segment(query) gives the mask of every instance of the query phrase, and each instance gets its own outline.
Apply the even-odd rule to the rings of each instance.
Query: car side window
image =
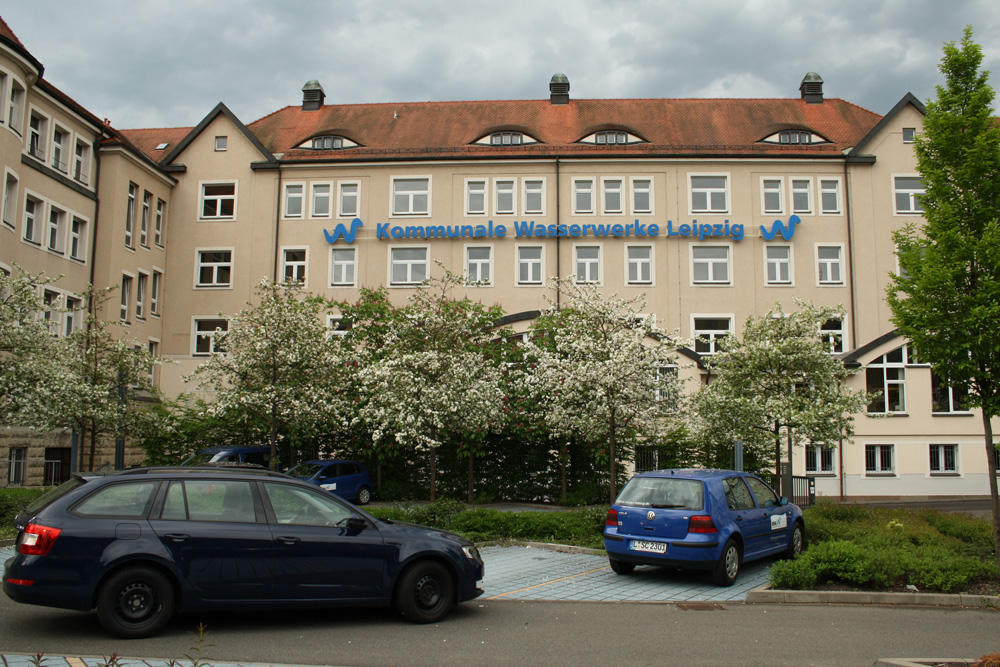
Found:
[[[758,479],[753,477],[746,477],[746,481],[752,490],[760,507],[775,507],[780,505],[780,501],[774,491],[768,487],[765,483]]]
[[[268,467],[269,455],[262,453],[254,453],[252,452],[244,454],[244,462],[248,464],[261,466],[262,467]]]
[[[341,476],[354,475],[360,473],[358,466],[355,464],[340,464],[341,471],[340,472]]]
[[[158,482],[152,481],[141,481],[116,484],[105,486],[86,498],[71,510],[76,515],[86,517],[102,517],[135,518],[145,516]]]
[[[748,488],[739,477],[731,477],[723,480],[723,486],[728,507],[732,510],[743,510],[752,509],[755,507],[753,498]]]
[[[326,494],[321,492],[285,484],[265,483],[264,487],[278,524],[313,526],[336,526],[353,515],[349,508],[339,503]]]
[[[236,480],[188,480],[170,482],[161,514],[161,519],[245,523],[256,523],[256,515],[249,481]]]

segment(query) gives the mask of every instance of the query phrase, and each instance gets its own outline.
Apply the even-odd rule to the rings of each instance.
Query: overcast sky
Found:
[[[195,126],[221,100],[246,124],[281,108],[301,103],[301,88],[309,79],[319,79],[330,103],[546,98],[550,76],[559,71],[569,76],[572,98],[685,97],[797,97],[802,76],[813,70],[824,78],[824,93],[884,114],[908,91],[924,101],[934,96],[943,42],[960,40],[964,26],[972,24],[995,88],[1000,76],[1000,3],[995,0],[660,0],[490,0],[229,1],[225,0],[6,0],[0,13],[20,40],[45,67],[45,78],[118,128]]]

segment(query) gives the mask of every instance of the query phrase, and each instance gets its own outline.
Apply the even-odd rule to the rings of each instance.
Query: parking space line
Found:
[[[496,600],[504,597],[547,586],[568,580],[610,569],[610,565],[601,567],[560,578],[534,585],[506,592],[483,599],[486,600]]]

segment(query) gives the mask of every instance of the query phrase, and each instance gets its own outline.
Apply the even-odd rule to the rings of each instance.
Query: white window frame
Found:
[[[228,331],[228,320],[218,315],[207,315],[205,316],[196,316],[192,317],[191,333],[191,356],[210,356],[221,352],[216,349],[216,332],[220,330],[224,333]],[[217,326],[210,331],[206,329],[200,329],[198,324],[203,323],[215,323],[222,322],[226,324],[225,328]],[[198,345],[199,339],[207,339],[208,343],[208,351],[198,351]]]
[[[139,245],[144,248],[149,249],[149,233],[152,209],[153,195],[150,191],[144,191],[143,196],[143,200],[140,223]]]
[[[411,176],[392,176],[391,180],[389,209],[391,217],[429,217],[432,213],[432,198],[433,184],[431,175],[415,175]],[[423,180],[427,187],[423,190],[417,190],[397,192],[397,184],[404,182],[418,182]],[[415,203],[421,195],[426,198],[426,206],[423,211]],[[398,197],[403,197],[407,202],[406,206],[397,208],[397,201]]]
[[[546,179],[543,177],[524,177],[521,184],[522,196],[522,210],[524,215],[545,215],[546,201]],[[538,207],[532,207],[530,203],[530,196],[538,195]]]
[[[45,207],[46,203],[44,199],[25,189],[23,212],[23,218],[21,239],[33,245],[40,246],[42,233],[42,222],[44,219]],[[33,204],[33,210],[29,216],[28,203],[30,200]],[[29,235],[29,219],[31,222]]]
[[[954,477],[961,476],[961,469],[959,457],[960,449],[959,445],[955,443],[932,443],[928,445],[928,475],[932,477]],[[951,465],[950,469],[947,465],[949,457],[946,452],[950,450]]]
[[[67,252],[71,260],[82,262],[86,261],[89,220],[78,215],[73,214],[69,218]],[[79,229],[74,229],[75,224],[79,222]]]
[[[971,415],[972,413],[967,407],[963,409],[957,407],[958,402],[955,394],[956,388],[947,385],[944,380],[932,372],[931,379],[932,415]],[[935,391],[945,392],[948,404],[946,410],[939,410],[935,409],[934,398]],[[968,406],[968,392],[966,392],[964,403]]]
[[[813,197],[812,193],[813,185],[813,178],[791,177],[789,189],[791,204],[790,208],[792,213],[800,215],[811,215],[813,212]]]
[[[771,215],[783,215],[785,210],[784,203],[784,181],[783,177],[763,176],[760,179],[761,197],[761,214],[766,216]],[[776,195],[777,199],[777,206],[769,208],[767,203],[769,194]],[[770,184],[777,184],[777,189],[767,187]]]
[[[515,283],[517,286],[534,287],[544,286],[546,276],[545,271],[545,246],[541,244],[524,243],[515,245]],[[532,258],[526,259],[522,258],[522,251],[528,249],[536,249],[540,250],[538,259]],[[521,275],[521,270],[522,266],[529,267],[529,274],[527,280],[522,280]],[[536,281],[534,275],[536,266],[538,277]]]
[[[354,180],[350,181],[341,181],[337,183],[337,218],[354,218],[360,216],[361,190],[362,188],[361,181]],[[353,195],[354,203],[354,212],[346,210],[345,204],[351,196],[344,189],[349,187],[356,188]],[[430,200],[428,194],[428,207]]]
[[[572,215],[577,216],[589,215],[594,215],[596,211],[594,203],[595,195],[595,178],[573,178],[572,183],[572,194],[573,200]],[[589,204],[589,208],[582,208],[580,205],[580,197],[585,194],[588,198]]]
[[[732,286],[732,244],[691,244],[689,252],[690,270],[690,277],[691,285],[707,286],[711,285],[722,286]],[[726,256],[724,260],[719,258],[696,258],[697,251],[711,248],[725,248]],[[696,280],[696,266],[705,263],[708,267],[708,278],[704,280]],[[715,276],[719,266],[725,266],[726,275],[724,279]]]
[[[818,215],[835,216],[843,215],[842,200],[842,177],[818,177],[819,187]],[[836,207],[832,209],[828,209],[826,203],[826,195],[832,192],[836,198]],[[825,186],[832,183],[835,187],[831,189]]]
[[[307,184],[303,181],[292,181],[283,184],[282,205],[282,219],[289,220],[297,220],[304,219],[305,215]],[[291,211],[293,203],[297,203],[298,209],[296,213]]]
[[[28,122],[27,142],[24,150],[29,155],[43,163],[46,161],[48,136],[51,119],[48,115],[42,112],[33,106],[29,105],[28,117],[29,123]],[[32,122],[35,118],[39,118],[39,123],[37,128],[32,127]]]
[[[45,247],[47,251],[61,255],[65,254],[66,222],[68,214],[66,210],[49,204],[48,209],[48,214],[46,217],[45,240]]]
[[[639,285],[647,287],[654,286],[655,278],[654,268],[655,266],[655,246],[651,243],[626,243],[624,247],[624,281],[626,285]],[[648,258],[632,257],[631,252],[634,249],[646,249],[650,252]],[[631,278],[633,266],[636,268],[636,279]],[[643,269],[648,273],[648,279],[642,279]]]
[[[8,102],[6,112],[9,129],[19,136],[23,136],[23,126],[25,115],[26,92],[27,86],[23,81],[12,75],[9,75],[9,95],[7,101]]]
[[[128,187],[125,221],[125,247],[128,249],[134,249],[134,240],[136,213],[138,202],[138,185],[133,182],[129,182]]]
[[[282,261],[280,275],[281,281],[298,280],[305,288],[308,284],[308,254],[309,248],[306,246],[283,246],[281,249],[281,257]],[[302,252],[304,257],[300,260],[294,260],[290,261],[288,255],[291,252]],[[289,268],[294,268],[293,273],[297,274],[301,273],[301,278],[289,278],[287,274]]]
[[[64,297],[64,306],[67,311],[63,313],[62,336],[68,336],[80,328],[83,311],[83,300],[77,296],[72,294],[66,294]]]
[[[845,285],[844,244],[832,243],[817,243],[814,247],[814,255],[816,263],[816,270],[815,274],[816,286],[821,287],[842,287]],[[838,248],[838,256],[836,260],[820,258],[820,250],[827,248]],[[839,274],[839,280],[832,280],[832,267],[836,266]],[[824,281],[823,276],[824,269],[825,269],[827,277]]]
[[[849,332],[847,324],[847,314],[845,313],[841,318],[832,318],[826,322],[820,325],[820,329],[818,334],[822,343],[830,354],[841,354],[850,349]],[[839,329],[825,328],[829,323],[835,321],[840,323]]]
[[[2,224],[13,231],[16,227],[20,186],[20,179],[18,173],[6,167],[4,173],[4,187],[2,207],[2,211],[0,211],[0,219],[2,219]]]
[[[620,177],[612,177],[601,177],[601,211],[603,215],[610,215],[617,216],[626,214],[627,179]],[[618,207],[609,206],[609,196],[617,195],[618,201]]]
[[[654,180],[651,174],[651,176],[629,177],[629,202],[631,215],[654,215],[655,211],[654,200]],[[644,192],[648,200],[648,204],[645,208],[637,205],[637,197]],[[641,186],[645,183],[645,187]]]
[[[603,285],[603,243],[573,243],[574,280],[575,284]],[[580,251],[585,250],[596,250],[596,257],[581,258]],[[581,272],[587,275],[581,279]]]
[[[145,321],[146,317],[146,297],[145,293],[150,281],[150,274],[144,271],[138,270],[136,278],[135,317],[140,321]]]
[[[466,279],[470,286],[492,287],[494,283],[494,272],[493,268],[494,252],[494,248],[493,244],[466,244],[464,250]],[[472,259],[471,255],[473,250],[485,250],[489,253],[485,259],[481,258]],[[482,276],[484,266],[488,277],[484,280]]]
[[[730,213],[731,203],[730,186],[731,178],[729,172],[720,172],[716,173],[688,173],[688,195],[689,213],[693,215],[698,214],[721,215]],[[723,188],[704,186],[695,189],[695,178],[724,178],[725,184]],[[725,206],[721,208],[716,208],[713,202],[713,195],[721,192],[725,199]],[[705,208],[695,208],[696,193],[705,195]]]
[[[904,144],[909,144],[914,142],[916,134],[916,128],[912,127],[904,127],[901,131],[902,139]]]
[[[715,354],[718,350],[717,344],[718,340],[734,333],[734,313],[697,313],[690,316],[690,330],[692,334],[694,351],[703,356]],[[699,327],[699,320],[728,320],[728,329],[722,329]],[[702,336],[709,339],[707,343],[696,339]],[[707,349],[698,350],[700,346],[707,346]]]
[[[388,247],[389,257],[388,265],[389,270],[388,283],[390,287],[403,287],[410,288],[420,286],[430,275],[431,262],[429,245],[403,245]],[[423,250],[424,255],[422,260],[405,260],[396,258],[396,252],[404,250]],[[405,267],[407,276],[402,280],[398,281],[394,280],[396,266]],[[423,277],[418,279],[414,278],[415,268],[423,265]]]
[[[163,279],[164,273],[161,268],[154,266],[151,273],[150,280],[150,316],[157,318],[161,315],[160,310],[161,292],[163,288]]]
[[[351,323],[344,315],[341,314],[337,315],[327,315],[327,322],[328,338],[339,337],[345,336],[351,328]]]
[[[69,174],[70,162],[66,160],[68,143],[72,138],[72,132],[65,127],[53,121],[52,126],[51,148],[52,146],[50,164],[52,168],[64,174]],[[57,134],[62,136],[61,142],[56,140]]]
[[[881,355],[865,366],[865,389],[871,387],[882,393],[879,399],[882,404],[882,410],[873,410],[871,403],[866,409],[867,414],[879,414],[902,415],[907,414],[906,368],[909,364],[909,347],[904,344],[899,348],[895,348]],[[891,409],[889,404],[890,388],[898,388],[899,400],[899,409]],[[876,377],[879,387],[872,387],[870,371],[880,372],[881,378]],[[888,357],[898,351],[900,352],[900,361],[890,361]],[[890,371],[895,371],[895,377],[890,377]]]
[[[221,181],[199,181],[199,203],[197,220],[202,221],[236,221],[238,212],[238,206],[239,184],[237,180],[225,180]],[[232,186],[233,194],[221,194],[208,196],[205,189],[213,186]],[[209,201],[216,201],[216,215],[205,215],[205,204]],[[227,201],[232,201],[232,215],[221,214],[223,203]]]
[[[794,253],[792,244],[775,244],[763,243],[764,265],[764,277],[765,285],[770,286],[779,286],[783,287],[794,286]],[[787,279],[781,279],[779,271],[775,270],[775,276],[772,280],[771,273],[771,266],[779,267],[784,266],[787,273]],[[782,249],[787,250],[787,255],[784,259],[778,258],[772,258],[770,252],[773,249]]]
[[[42,319],[46,321],[49,332],[52,336],[57,337],[60,335],[63,324],[63,314],[61,310],[63,304],[64,298],[63,294],[57,290],[45,287],[42,291],[42,300],[44,305],[44,309],[41,315]]]
[[[518,215],[518,199],[517,186],[518,178],[499,177],[493,179],[493,211],[495,216],[505,215],[514,216]],[[501,204],[502,199],[509,200],[509,208]]]
[[[890,183],[893,196],[893,207],[894,215],[901,216],[923,215],[923,210],[917,197],[925,193],[925,188],[901,188],[898,183],[898,179],[911,179],[919,181],[922,177],[918,174],[892,174]],[[904,209],[899,208],[899,196],[906,196],[908,208]]]
[[[215,152],[223,152],[227,151],[228,147],[228,137],[224,135],[215,136],[214,144],[214,148]]]
[[[865,477],[896,477],[897,456],[895,450],[895,445],[889,444],[865,444]],[[886,450],[889,453],[890,465],[885,468],[883,454]],[[870,467],[868,461],[870,452],[874,453],[874,466]]]
[[[807,475],[816,476],[836,476],[836,458],[837,448],[828,446],[811,444],[806,446],[804,454],[805,466],[805,471]],[[830,461],[823,461],[827,457]]]
[[[167,203],[162,199],[157,199],[154,227],[154,245],[161,248],[164,247],[164,232],[166,217],[165,208]]]
[[[206,248],[195,248],[194,288],[199,290],[222,289],[233,289],[234,282],[233,275],[235,260],[235,247],[206,247]],[[225,253],[229,253],[229,261],[204,261],[203,255],[211,253]],[[210,282],[201,283],[201,268],[212,268],[214,279]],[[219,271],[223,268],[229,268],[229,281],[224,283],[218,281]]]
[[[466,216],[487,216],[489,213],[489,204],[490,200],[489,189],[489,179],[485,177],[479,178],[464,178],[464,208]],[[477,201],[473,203],[474,196]]]
[[[309,217],[313,219],[329,219],[333,217],[334,195],[334,184],[330,181],[323,181],[319,182],[311,182],[309,189]],[[326,213],[319,212],[317,204],[324,199],[326,200]],[[325,196],[321,193],[325,188]]]
[[[333,288],[356,287],[358,278],[357,255],[357,248],[353,247],[331,247],[329,257],[329,286]],[[348,261],[335,259],[338,255],[345,258],[349,253],[351,259]],[[350,275],[349,282],[343,275],[344,271],[349,271]],[[338,277],[338,272],[342,275]]]
[[[131,315],[131,291],[136,275],[128,272],[123,272],[120,287],[121,292],[120,297],[120,321],[127,325],[132,324],[129,318]]]
[[[88,185],[90,181],[90,165],[91,145],[82,139],[77,137],[74,143],[73,168],[73,178],[77,181],[83,184]]]

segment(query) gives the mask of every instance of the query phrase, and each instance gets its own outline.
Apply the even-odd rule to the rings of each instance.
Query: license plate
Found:
[[[654,542],[634,540],[630,542],[630,549],[636,551],[640,551],[658,553],[665,553],[667,549],[667,544],[664,542]]]

